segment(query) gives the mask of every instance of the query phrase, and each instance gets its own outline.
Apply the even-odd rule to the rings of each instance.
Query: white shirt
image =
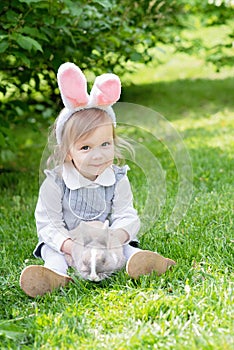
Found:
[[[110,228],[115,229],[123,229],[128,232],[131,241],[135,239],[140,227],[140,221],[136,211],[133,206],[133,198],[130,184],[127,175],[125,175],[116,183],[116,181],[114,171],[111,166],[109,167],[93,181],[90,180],[81,175],[71,162],[67,162],[63,164],[62,177],[67,187],[71,190],[80,189],[78,188],[85,187],[110,186],[116,184],[115,188],[114,197],[112,205],[112,211],[109,218],[110,224]],[[49,171],[45,171],[47,176],[40,189],[38,201],[35,212],[36,223],[39,240],[39,244],[43,242],[45,243],[53,249],[61,253],[60,249],[63,243],[69,236],[69,232],[63,219],[62,192],[60,187],[55,181],[55,177]]]

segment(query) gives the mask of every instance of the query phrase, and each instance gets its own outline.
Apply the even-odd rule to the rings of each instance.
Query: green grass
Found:
[[[33,133],[29,130],[20,131],[16,134],[20,149],[18,161],[14,166],[19,170],[9,170],[0,174],[1,192],[0,202],[1,234],[0,348],[5,349],[164,349],[182,350],[209,349],[231,350],[234,346],[234,326],[233,305],[234,301],[233,278],[234,255],[233,250],[234,235],[233,230],[233,152],[234,104],[233,97],[234,76],[232,71],[228,77],[224,72],[219,75],[211,71],[203,78],[195,71],[193,77],[187,61],[181,62],[175,56],[174,72],[179,72],[180,66],[189,67],[188,77],[185,68],[183,79],[175,73],[172,79],[157,80],[157,69],[152,67],[139,72],[133,78],[134,84],[123,92],[124,101],[141,104],[157,110],[166,117],[180,134],[190,155],[193,169],[193,193],[190,206],[183,221],[171,232],[167,232],[165,226],[174,204],[177,190],[178,174],[170,154],[163,144],[150,139],[146,131],[136,135],[138,140],[153,152],[166,172],[167,198],[159,218],[141,238],[142,248],[155,250],[176,260],[178,265],[160,278],[154,275],[141,277],[138,281],[131,280],[123,270],[99,285],[76,278],[70,286],[40,298],[30,299],[20,290],[18,280],[22,268],[32,263],[41,263],[33,258],[32,252],[37,241],[34,219],[34,212],[38,191],[38,172],[40,156],[44,146],[46,133]],[[142,213],[148,189],[142,172],[132,163],[131,178],[136,207]],[[147,82],[140,84],[141,79],[148,74]]]

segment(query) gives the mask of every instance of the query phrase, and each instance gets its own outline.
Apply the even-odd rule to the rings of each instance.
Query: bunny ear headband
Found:
[[[104,110],[112,120],[115,127],[116,121],[115,114],[111,106],[119,99],[121,91],[121,83],[119,78],[117,75],[109,73],[100,75],[96,78],[90,94],[87,93],[87,82],[85,77],[80,68],[73,63],[68,62],[63,64],[59,67],[57,76],[60,93],[65,107],[59,115],[56,126],[56,138],[59,145],[61,143],[62,133],[65,124],[75,111],[79,111],[84,109],[97,108]]]

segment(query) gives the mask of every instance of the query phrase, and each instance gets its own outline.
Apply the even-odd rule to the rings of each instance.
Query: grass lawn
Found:
[[[0,203],[1,233],[0,349],[167,349],[180,350],[211,349],[230,350],[234,348],[234,318],[233,307],[234,301],[233,268],[234,264],[233,202],[234,102],[233,98],[234,72],[230,70],[216,74],[212,71],[204,72],[204,67],[199,60],[193,73],[187,59],[176,56],[173,62],[173,74],[170,60],[158,69],[154,67],[143,69],[132,77],[134,84],[123,90],[124,101],[147,106],[160,112],[180,135],[190,156],[193,172],[193,192],[189,208],[183,220],[169,233],[166,228],[166,223],[173,207],[178,185],[178,172],[170,153],[163,143],[151,140],[148,133],[138,131],[137,140],[152,153],[165,173],[167,191],[164,205],[157,220],[140,239],[142,248],[154,250],[177,261],[177,266],[161,277],[154,275],[141,277],[138,281],[131,280],[123,270],[102,283],[97,284],[76,278],[73,285],[40,298],[31,299],[20,290],[18,281],[21,271],[26,265],[43,262],[33,259],[32,252],[37,241],[34,219],[34,212],[38,191],[38,167],[45,142],[46,132],[25,130],[16,134],[19,141],[18,171],[2,172],[0,176],[1,192]],[[137,209],[142,214],[148,189],[144,176],[138,167],[133,164],[130,174]],[[202,78],[198,65],[202,68]]]

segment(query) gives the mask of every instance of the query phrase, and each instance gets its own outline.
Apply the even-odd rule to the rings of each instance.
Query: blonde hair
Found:
[[[131,144],[127,141],[117,135],[113,124],[110,118],[107,113],[103,110],[96,108],[89,108],[74,112],[65,125],[61,137],[61,144],[55,144],[54,140],[56,139],[55,135],[56,127],[56,121],[49,136],[49,147],[51,150],[51,154],[47,161],[47,165],[49,168],[62,165],[66,160],[71,147],[77,140],[85,135],[91,134],[97,127],[111,123],[113,128],[113,137],[115,148],[115,159],[118,165],[125,159],[124,153],[127,151],[131,159],[134,158],[134,150]]]

